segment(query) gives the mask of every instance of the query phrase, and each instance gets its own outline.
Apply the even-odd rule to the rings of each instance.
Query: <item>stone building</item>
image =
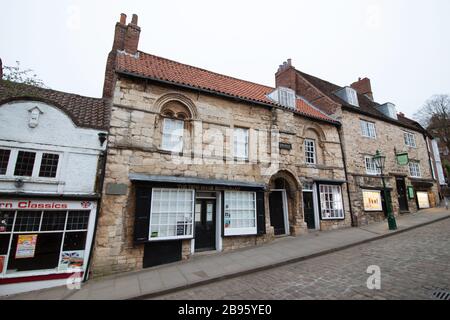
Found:
[[[285,87],[270,87],[226,76],[142,52],[137,50],[140,34],[136,14],[128,25],[124,14],[116,25],[113,47],[108,57],[105,77],[104,96],[111,104],[111,119],[103,195],[98,225],[92,269],[95,275],[134,270],[183,259],[202,251],[225,251],[263,243],[284,235],[297,235],[313,230],[324,230],[351,226],[351,219],[339,132],[340,123],[317,108],[306,98]]]
[[[379,169],[375,165],[373,157],[378,149],[386,158],[384,173],[391,198],[395,215],[416,211],[420,208],[435,206],[438,198],[436,178],[431,165],[431,137],[424,128],[414,121],[397,112],[394,104],[390,103],[378,104],[374,99],[369,78],[360,79],[349,86],[341,87],[297,70],[288,62],[281,66],[276,75],[276,85],[290,88],[322,110],[342,123],[340,132],[346,166],[347,176],[353,221],[355,225],[362,225],[375,221],[384,220],[386,213],[386,207],[382,189],[382,182]]]
[[[66,284],[68,277],[80,278],[86,274],[90,256],[97,212],[97,203],[100,197],[101,179],[109,116],[108,106],[102,99],[90,98],[68,93],[0,80],[0,295],[8,294]]]

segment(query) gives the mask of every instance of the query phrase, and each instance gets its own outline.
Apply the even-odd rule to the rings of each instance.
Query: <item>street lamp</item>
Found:
[[[373,159],[377,168],[380,169],[380,175],[382,180],[383,186],[384,197],[386,205],[388,224],[389,226],[389,230],[396,230],[397,226],[395,218],[392,211],[391,200],[386,188],[386,186],[384,178],[383,171],[385,164],[386,157],[382,155],[381,156],[381,151],[377,150],[375,156],[373,156]]]

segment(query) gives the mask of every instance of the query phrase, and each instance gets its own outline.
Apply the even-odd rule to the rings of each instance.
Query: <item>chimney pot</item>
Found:
[[[291,66],[292,64],[292,59],[289,58],[287,61],[288,61],[288,66]]]
[[[138,24],[138,18],[137,14],[133,14],[132,17],[132,19],[131,24],[136,25]]]
[[[127,18],[126,14],[122,13],[121,12],[120,19],[120,24],[125,25],[126,23],[126,18]]]

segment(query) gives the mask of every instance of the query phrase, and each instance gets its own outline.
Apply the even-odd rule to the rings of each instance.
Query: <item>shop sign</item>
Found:
[[[81,251],[63,251],[61,254],[61,258],[59,266],[59,269],[62,270],[78,269],[83,267],[84,261],[84,250],[79,250]]]
[[[419,208],[422,209],[430,208],[430,206],[428,194],[427,192],[416,192]]]
[[[18,236],[15,259],[30,258],[34,258],[37,239],[38,235],[36,234],[23,234],[25,235],[20,235]]]
[[[412,186],[408,186],[407,189],[408,194],[408,198],[411,200],[412,199],[414,199],[414,188]]]
[[[400,165],[406,165],[410,162],[409,161],[408,153],[400,153],[396,154],[397,163]]]
[[[25,200],[0,200],[0,209],[14,209],[12,210],[21,209],[34,209],[57,210],[65,209],[70,210],[78,210],[93,209],[93,203],[89,201],[71,201],[37,200]]]
[[[367,211],[382,211],[381,192],[381,191],[364,190],[363,192],[363,196],[364,210]]]

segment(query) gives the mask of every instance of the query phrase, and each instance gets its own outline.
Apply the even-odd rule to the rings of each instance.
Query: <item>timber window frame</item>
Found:
[[[410,160],[408,165],[409,167],[410,176],[416,178],[421,178],[421,173],[420,162],[418,161]]]
[[[313,165],[317,163],[316,150],[316,145],[315,140],[311,139],[305,139],[304,143],[305,151],[305,160],[306,164],[308,164]]]
[[[248,191],[224,191],[224,236],[251,235],[255,235],[258,233],[257,208],[257,197],[256,192]]]
[[[342,189],[340,185],[334,184],[319,184],[318,188],[319,190],[320,214],[321,220],[345,220],[345,215],[343,205]]]
[[[360,121],[361,131],[362,136],[365,137],[372,139],[376,139],[377,135],[376,134],[376,129],[375,124],[376,123],[361,119]]]

